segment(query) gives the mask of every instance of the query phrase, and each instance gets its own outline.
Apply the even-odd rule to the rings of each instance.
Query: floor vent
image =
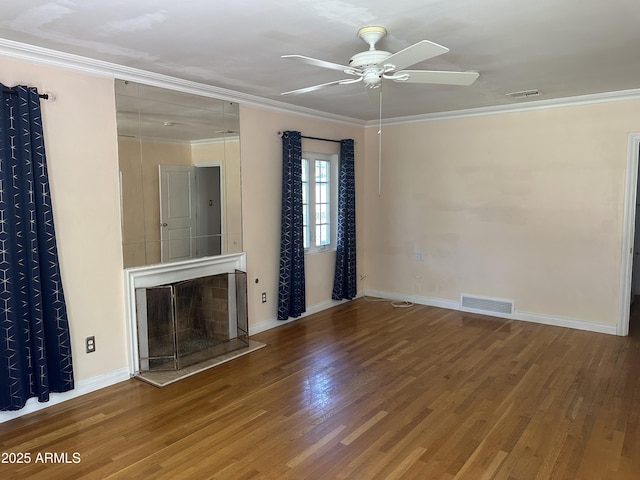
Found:
[[[474,296],[465,294],[462,294],[461,299],[461,310],[467,310],[477,312],[481,312],[505,314],[513,314],[513,301],[509,300],[498,299]]]

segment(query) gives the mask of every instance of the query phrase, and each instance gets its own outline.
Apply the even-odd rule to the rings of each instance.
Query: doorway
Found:
[[[631,305],[636,286],[640,289],[640,255],[636,255],[640,246],[640,240],[635,238],[640,235],[640,228],[637,229],[636,224],[640,227],[640,209],[636,207],[640,199],[638,192],[638,170],[640,162],[640,133],[631,133],[628,137],[628,154],[627,159],[622,242],[619,311],[616,334],[626,337],[629,333],[629,325]]]
[[[223,254],[222,181],[222,165],[186,166],[159,165],[161,262],[170,262],[206,256],[214,256]]]
[[[214,166],[195,166],[196,187],[197,191],[196,198],[197,203],[196,208],[197,219],[196,224],[197,243],[196,245],[198,256],[213,256],[223,254],[222,235],[222,214],[221,167],[219,164]]]

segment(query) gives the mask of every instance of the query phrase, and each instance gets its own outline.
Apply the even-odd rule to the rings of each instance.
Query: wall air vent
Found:
[[[541,94],[539,90],[535,89],[531,89],[533,90],[528,90],[515,92],[507,93],[506,96],[513,98],[526,98],[531,97],[538,96]]]
[[[478,313],[497,314],[512,314],[514,305],[512,300],[508,300],[474,296],[475,295],[462,294],[460,303],[462,311],[466,311]]]

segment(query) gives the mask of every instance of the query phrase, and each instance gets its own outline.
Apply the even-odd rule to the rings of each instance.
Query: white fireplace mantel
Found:
[[[128,328],[129,366],[130,375],[134,375],[139,369],[139,362],[137,338],[136,289],[161,285],[207,276],[233,272],[237,270],[246,271],[246,253],[238,253],[219,256],[194,259],[178,262],[152,265],[125,269],[125,298]]]

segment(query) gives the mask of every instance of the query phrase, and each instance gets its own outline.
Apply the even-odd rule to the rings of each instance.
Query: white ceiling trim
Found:
[[[529,101],[525,104],[515,104],[468,109],[446,112],[433,113],[421,115],[391,118],[382,120],[382,125],[394,125],[432,121],[473,117],[500,114],[532,111],[546,109],[578,106],[632,100],[640,100],[640,89],[627,90],[554,99]],[[366,122],[366,128],[379,127],[379,119]]]
[[[193,140],[180,140],[146,136],[140,136],[125,134],[118,134],[118,138],[122,138],[131,141],[140,141],[138,140],[160,143],[195,146],[202,145],[221,144],[235,142],[239,142],[239,135],[224,137],[219,137],[207,139]]]
[[[283,112],[300,114],[309,117],[334,121],[352,126],[377,127],[381,124],[379,120],[366,121],[333,114],[226,89],[112,63],[53,50],[0,38],[0,56],[24,60],[91,74],[136,82],[238,103]],[[386,119],[381,120],[383,125],[392,125],[510,113],[629,100],[640,100],[640,89],[627,90],[555,99],[529,101],[525,104],[515,104],[485,107]]]
[[[107,77],[150,85],[237,103],[289,112],[293,112],[312,117],[335,121],[354,126],[365,126],[365,121],[306,108],[222,88],[116,64],[35,46],[0,38],[0,56],[35,62],[60,68]]]

